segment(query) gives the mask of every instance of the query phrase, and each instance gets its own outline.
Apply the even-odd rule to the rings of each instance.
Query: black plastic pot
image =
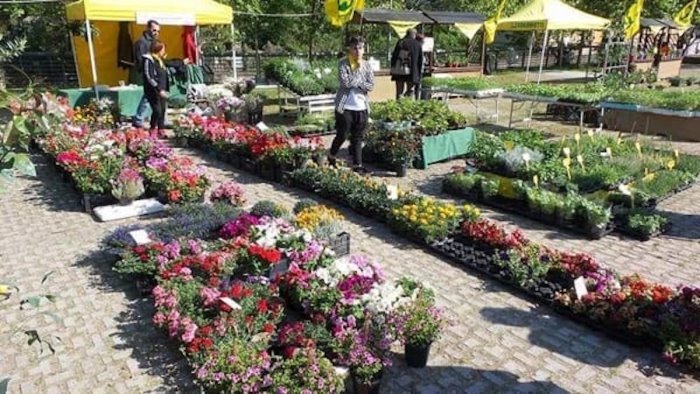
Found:
[[[418,368],[424,368],[427,364],[429,356],[430,349],[432,342],[426,345],[420,346],[412,345],[408,343],[405,346],[405,357],[406,363],[409,367]]]

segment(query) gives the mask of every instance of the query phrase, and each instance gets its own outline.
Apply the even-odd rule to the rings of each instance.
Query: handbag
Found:
[[[397,59],[391,68],[390,73],[391,75],[402,76],[406,76],[411,74],[410,61],[410,52],[405,49],[400,49],[398,54]]]

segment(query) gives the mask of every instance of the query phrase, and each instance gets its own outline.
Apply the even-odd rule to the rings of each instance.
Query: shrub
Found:
[[[283,217],[289,214],[288,210],[284,207],[276,203],[269,200],[263,200],[256,203],[250,210],[251,214],[261,217],[264,216],[279,218]]]

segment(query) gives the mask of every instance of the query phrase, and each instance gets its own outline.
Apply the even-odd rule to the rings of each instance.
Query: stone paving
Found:
[[[139,296],[133,286],[112,273],[108,256],[99,252],[99,239],[111,229],[132,222],[98,223],[80,211],[76,194],[43,159],[39,157],[38,179],[19,179],[16,186],[0,198],[0,222],[4,225],[0,239],[0,278],[10,278],[25,294],[50,293],[60,296],[55,304],[41,307],[54,312],[64,320],[60,324],[34,311],[18,311],[18,298],[0,304],[0,333],[4,343],[0,351],[0,376],[11,376],[10,393],[72,392],[196,392],[187,367],[179,353],[150,322],[152,302]],[[398,353],[396,365],[383,376],[383,393],[540,392],[700,392],[700,382],[663,363],[654,351],[629,347],[529,302],[504,287],[424,251],[390,233],[385,226],[341,208],[348,221],[348,230],[352,236],[352,251],[374,255],[393,277],[409,274],[420,278],[437,289],[440,305],[449,310],[454,324],[432,348],[429,366],[422,370],[405,368]],[[576,249],[617,248],[627,261],[616,266],[619,270],[634,263],[665,280],[697,278],[689,266],[686,274],[678,275],[680,264],[676,262],[682,247],[666,248],[669,238],[647,244],[611,239],[596,245],[509,217],[501,218],[524,226],[529,237],[557,235],[554,241]],[[214,180],[235,179],[245,185],[250,202],[269,199],[291,206],[297,200],[310,195],[266,182],[190,151],[207,165]],[[56,354],[39,355],[36,347],[28,347],[22,334],[8,335],[9,329],[36,328],[62,337]],[[434,193],[438,175],[446,173],[451,163],[434,166],[427,172],[411,171],[409,180],[428,193]],[[693,188],[669,203],[668,209],[694,214],[686,199],[700,192]],[[679,233],[679,242],[698,243]],[[40,285],[43,275],[53,270],[45,285]],[[657,249],[658,262],[649,254]],[[672,258],[666,259],[663,253],[672,253]]]

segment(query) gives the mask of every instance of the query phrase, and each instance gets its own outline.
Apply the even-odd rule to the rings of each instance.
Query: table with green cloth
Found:
[[[138,106],[144,94],[143,87],[137,86],[122,87],[99,90],[99,98],[107,97],[116,103],[122,116],[129,117],[133,116],[137,113]],[[95,98],[95,91],[91,88],[81,88],[77,89],[63,89],[59,91],[59,94],[68,98],[69,105],[73,108],[80,106],[84,106],[89,103],[91,99]],[[150,106],[148,108],[146,116],[150,115]]]
[[[427,136],[422,138],[421,157],[420,169],[425,169],[429,164],[465,155],[468,151],[474,139],[474,129],[467,127],[467,128],[449,131],[443,134],[432,136]]]

